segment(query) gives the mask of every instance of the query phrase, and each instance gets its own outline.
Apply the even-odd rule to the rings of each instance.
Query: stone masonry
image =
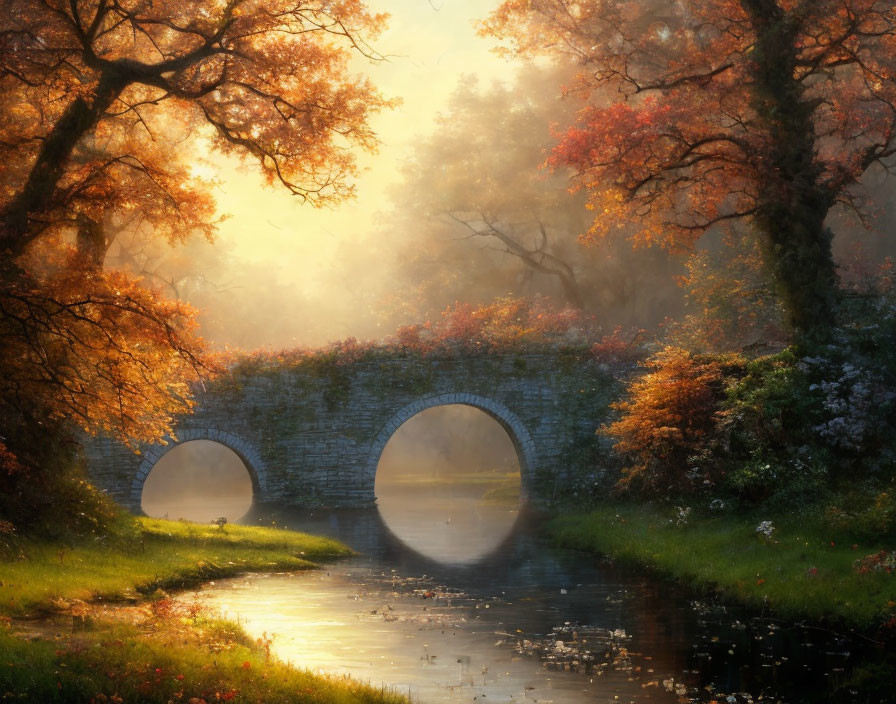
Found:
[[[301,506],[369,506],[375,502],[374,485],[378,461],[392,434],[406,421],[425,409],[448,404],[466,404],[480,409],[498,421],[511,437],[519,456],[523,496],[539,505],[561,490],[573,472],[603,450],[596,433],[619,389],[614,374],[584,354],[553,354],[487,355],[445,359],[410,357],[383,357],[347,364],[308,368],[301,366],[236,373],[216,381],[197,394],[194,412],[178,419],[174,436],[164,444],[145,446],[137,453],[112,440],[100,438],[89,441],[85,449],[92,481],[128,508],[139,512],[143,483],[156,462],[176,444],[201,439],[222,443],[240,456],[252,478],[256,501]]]

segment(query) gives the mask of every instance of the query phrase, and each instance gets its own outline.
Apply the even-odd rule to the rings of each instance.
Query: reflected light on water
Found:
[[[224,516],[230,522],[238,520],[248,512],[252,505],[253,489],[250,476],[244,464],[234,452],[222,444],[205,440],[196,440],[183,443],[172,448],[155,465],[145,481],[141,504],[142,510],[149,516],[175,520],[182,518],[197,522],[208,522]]]
[[[413,417],[398,429],[385,448],[378,467],[376,483],[377,504],[383,521],[392,533],[406,545],[426,557],[447,564],[467,565],[482,560],[499,547],[509,536],[518,517],[520,485],[519,461],[511,439],[500,424],[482,411],[468,406],[449,405],[426,410]]]

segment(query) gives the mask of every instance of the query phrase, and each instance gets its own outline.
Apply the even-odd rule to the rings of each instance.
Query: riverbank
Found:
[[[677,508],[631,503],[609,503],[584,513],[567,515],[548,522],[547,531],[557,546],[599,553],[618,561],[649,568],[699,590],[718,592],[723,598],[737,601],[759,609],[769,610],[784,618],[842,625],[870,632],[883,629],[890,638],[896,628],[896,574],[872,568],[861,572],[864,558],[895,547],[880,541],[860,541],[830,530],[821,520],[799,515],[742,515],[727,513],[716,515],[680,515]],[[757,530],[766,520],[765,532]]]
[[[199,608],[177,604],[162,590],[181,588],[250,571],[290,571],[313,568],[317,562],[352,554],[351,550],[337,541],[278,529],[232,526],[220,527],[138,518],[127,530],[104,539],[86,539],[75,543],[18,541],[0,564],[0,689],[0,697],[32,702],[183,702],[248,701],[353,704],[397,704],[405,698],[347,680],[322,677],[297,670],[270,657],[268,640],[252,641],[238,625],[215,618]]]
[[[183,588],[249,571],[284,571],[313,568],[314,563],[352,554],[351,550],[337,541],[278,529],[229,525],[222,527],[139,517],[117,534],[100,538],[86,538],[69,545],[60,541],[19,541],[0,564],[0,614],[16,618],[31,617],[57,610],[69,601],[123,601],[139,599],[157,589]]]

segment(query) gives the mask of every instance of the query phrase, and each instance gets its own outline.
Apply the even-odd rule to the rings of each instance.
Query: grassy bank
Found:
[[[405,698],[347,680],[322,677],[289,667],[270,657],[268,641],[253,642],[237,625],[210,616],[199,607],[173,601],[158,589],[183,587],[248,571],[293,570],[314,567],[314,561],[331,559],[352,553],[346,546],[328,539],[276,529],[233,526],[219,527],[140,518],[114,536],[65,544],[58,541],[16,541],[0,563],[0,629],[0,698],[29,702],[188,702],[202,704],[221,701],[288,702],[342,704],[399,704]],[[16,620],[37,614],[45,617],[37,622]]]
[[[819,519],[793,515],[742,515],[688,516],[682,525],[676,519],[675,510],[643,504],[614,503],[601,506],[585,514],[564,516],[550,522],[548,529],[557,545],[604,554],[623,562],[646,566],[696,588],[716,590],[725,597],[757,607],[768,607],[785,618],[831,621],[865,629],[877,627],[896,616],[896,574],[881,572],[859,573],[854,563],[872,553],[894,546],[872,541],[860,542],[845,535],[836,534]],[[756,531],[759,523],[770,519],[775,529],[768,538]]]
[[[397,704],[407,701],[402,697],[343,678],[327,678],[299,670],[271,658],[265,641],[253,642],[236,624],[206,616],[200,609],[162,599],[144,607],[119,609],[114,620],[88,618],[88,628],[41,640],[24,639],[0,627],[0,698],[45,704],[58,703],[142,702],[162,704],[179,701],[199,704],[223,701],[313,704]]]
[[[295,570],[312,567],[314,562],[350,554],[350,550],[336,541],[304,534],[268,528],[236,526],[217,527],[189,523],[138,518],[132,529],[105,540],[89,539],[68,546],[56,541],[36,542],[22,541],[0,563],[0,615],[22,617],[62,608],[71,600],[121,600],[138,597],[159,588],[168,589],[195,585],[205,580],[221,578],[249,571]]]

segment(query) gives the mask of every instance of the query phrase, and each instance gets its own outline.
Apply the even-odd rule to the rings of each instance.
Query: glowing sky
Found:
[[[511,78],[519,66],[492,53],[493,41],[476,37],[473,21],[485,18],[500,0],[367,0],[371,9],[392,14],[388,30],[373,43],[376,50],[390,58],[388,62],[373,63],[361,58],[354,63],[358,72],[367,73],[386,97],[401,97],[403,104],[376,117],[373,125],[383,143],[378,155],[359,154],[359,162],[365,169],[357,183],[358,197],[335,209],[314,209],[289,196],[286,191],[266,187],[262,179],[250,169],[215,157],[213,164],[222,183],[217,195],[221,211],[231,216],[221,227],[219,241],[241,259],[256,261],[277,270],[281,277],[303,282],[306,291],[314,287],[315,272],[331,265],[334,251],[342,241],[363,239],[378,211],[389,208],[388,193],[410,151],[415,135],[428,133],[438,112],[443,109],[462,75],[476,74],[482,83]]]

